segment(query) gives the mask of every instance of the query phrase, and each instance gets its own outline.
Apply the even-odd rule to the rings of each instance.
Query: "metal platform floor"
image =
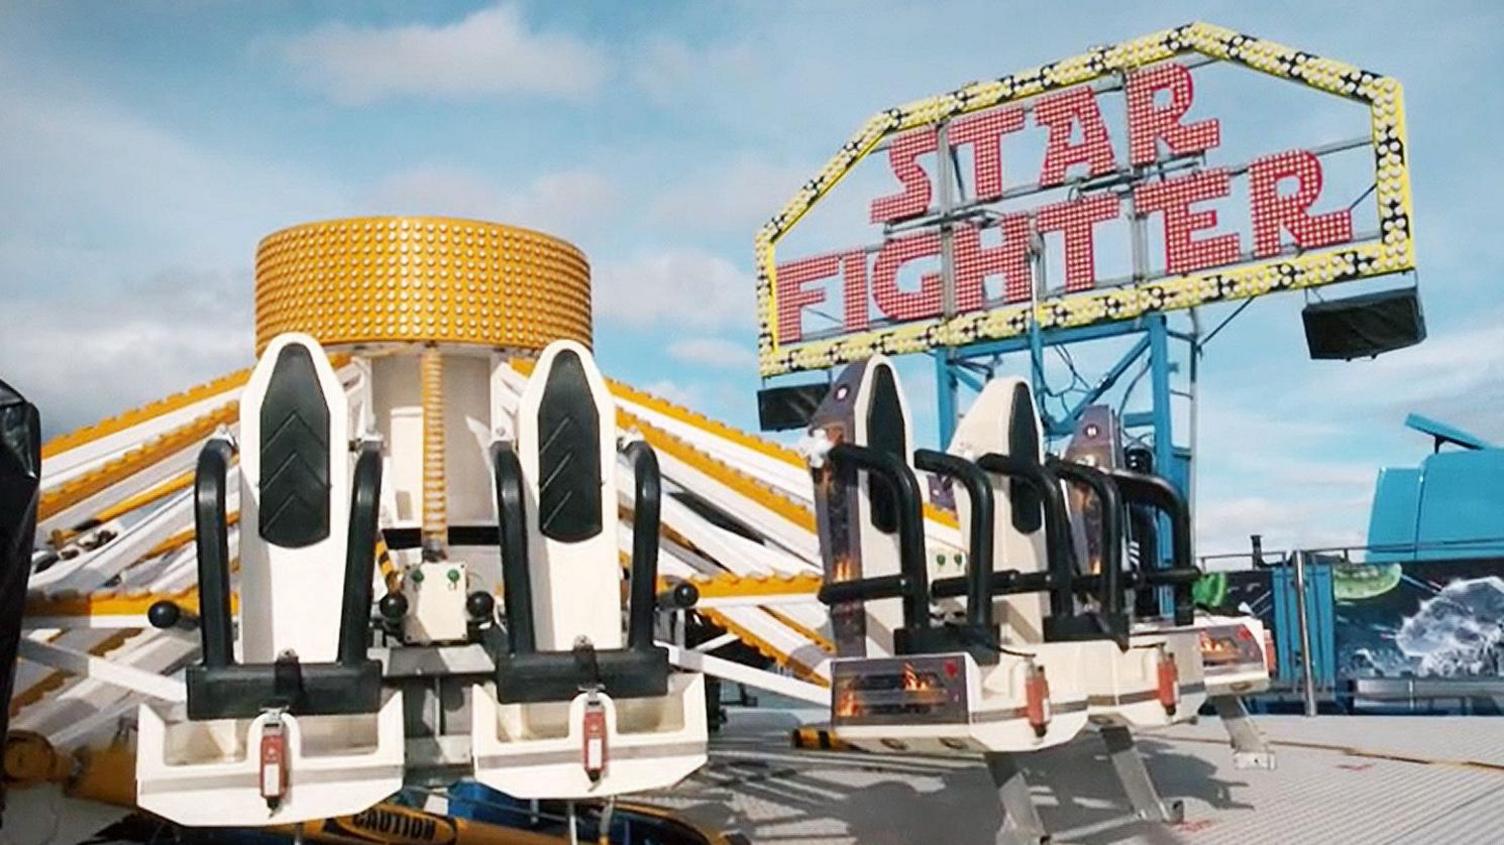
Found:
[[[1235,770],[1223,730],[1215,718],[1139,737],[1138,744],[1163,797],[1185,801],[1185,821],[1173,827],[1142,822],[1133,817],[1096,735],[1023,759],[1041,816],[1058,843],[1363,843],[1504,843],[1504,717],[1331,717],[1265,716],[1255,718],[1278,754],[1278,771]],[[740,832],[753,843],[863,843],[992,843],[1000,818],[993,788],[981,760],[796,750],[789,746],[789,730],[819,720],[817,711],[733,710],[725,731],[713,741],[710,765],[672,791],[650,799],[723,830]]]

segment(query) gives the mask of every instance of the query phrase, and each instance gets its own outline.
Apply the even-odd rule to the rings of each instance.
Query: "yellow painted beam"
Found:
[[[235,399],[189,422],[136,447],[92,471],[43,493],[38,509],[38,520],[44,520],[92,496],[162,460],[209,437],[218,427],[230,425],[238,420],[239,402]]]

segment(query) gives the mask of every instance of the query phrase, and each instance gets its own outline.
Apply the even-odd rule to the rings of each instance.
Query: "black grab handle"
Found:
[[[977,460],[978,466],[985,471],[1023,481],[1040,494],[1044,507],[1047,554],[1047,566],[1049,571],[1051,614],[1059,619],[1074,616],[1073,582],[1075,574],[1073,547],[1070,537],[1068,517],[1058,479],[1040,463],[1031,459],[989,452]]]
[[[994,523],[995,505],[992,486],[985,472],[975,464],[962,458],[935,450],[921,449],[914,453],[915,465],[921,470],[948,477],[960,482],[967,492],[971,509],[967,580],[967,619],[969,624],[990,630],[993,624],[993,606],[990,593],[994,556]]]
[[[925,630],[930,629],[928,576],[925,557],[921,502],[918,484],[912,471],[902,458],[890,453],[848,443],[839,443],[830,450],[828,458],[835,467],[849,465],[884,480],[894,494],[898,526],[900,566],[903,577],[897,584],[902,590],[904,625],[906,629]],[[888,597],[894,583],[885,581],[883,585],[870,584],[874,594],[863,598]],[[861,592],[865,583],[880,579],[862,579],[848,588]]]
[[[1051,456],[1048,462],[1049,469],[1062,479],[1085,486],[1095,495],[1099,503],[1102,517],[1101,536],[1103,547],[1103,561],[1097,599],[1104,614],[1113,615],[1123,613],[1124,593],[1122,574],[1123,562],[1122,546],[1123,530],[1122,500],[1117,486],[1104,470]]]
[[[363,663],[367,658],[367,645],[371,622],[372,595],[378,533],[379,503],[382,474],[381,444],[375,440],[361,440],[353,476],[347,541],[344,592],[339,631],[338,659],[340,663],[353,666]]]
[[[499,525],[498,538],[500,548],[504,589],[503,602],[507,618],[509,650],[512,655],[533,654],[536,648],[530,573],[527,549],[527,531],[522,469],[518,455],[510,443],[498,442],[493,444],[491,451]]]
[[[867,601],[902,597],[908,594],[909,582],[905,574],[896,574],[838,581],[830,581],[823,583],[817,593],[818,600],[827,605],[839,604],[856,601]]]
[[[633,468],[635,478],[633,532],[627,647],[636,650],[651,650],[653,646],[654,613],[657,603],[656,587],[658,566],[661,496],[661,476],[654,449],[645,441],[633,441],[623,450]]]
[[[199,453],[195,474],[195,527],[199,591],[202,665],[208,668],[223,668],[233,664],[233,631],[230,605],[228,531],[226,507],[226,483],[228,468],[233,455],[232,443],[224,437],[212,437]]]
[[[1194,620],[1194,606],[1191,585],[1199,574],[1191,559],[1191,522],[1188,504],[1177,489],[1163,477],[1114,468],[1110,473],[1125,500],[1130,504],[1147,505],[1167,515],[1171,525],[1172,565],[1169,570],[1155,570],[1155,562],[1140,558],[1141,581],[1148,584],[1167,583],[1172,586],[1174,598],[1174,620],[1176,625],[1190,625]]]

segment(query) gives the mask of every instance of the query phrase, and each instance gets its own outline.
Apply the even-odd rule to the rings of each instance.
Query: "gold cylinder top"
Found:
[[[583,253],[570,243],[536,231],[489,222],[439,217],[363,217],[308,223],[277,231],[259,242],[256,259],[256,344],[258,355],[280,332],[303,331],[326,345],[401,342],[455,343],[537,350],[557,339],[572,339],[590,346],[592,333],[589,265]]]

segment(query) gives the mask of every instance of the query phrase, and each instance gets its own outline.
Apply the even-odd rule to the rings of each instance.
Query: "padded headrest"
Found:
[[[563,348],[543,361],[543,371],[534,373],[534,378],[544,378],[544,390],[538,405],[538,518],[540,531],[548,538],[565,542],[578,542],[598,535],[602,530],[602,457],[600,447],[601,423],[583,359],[575,349]]]

